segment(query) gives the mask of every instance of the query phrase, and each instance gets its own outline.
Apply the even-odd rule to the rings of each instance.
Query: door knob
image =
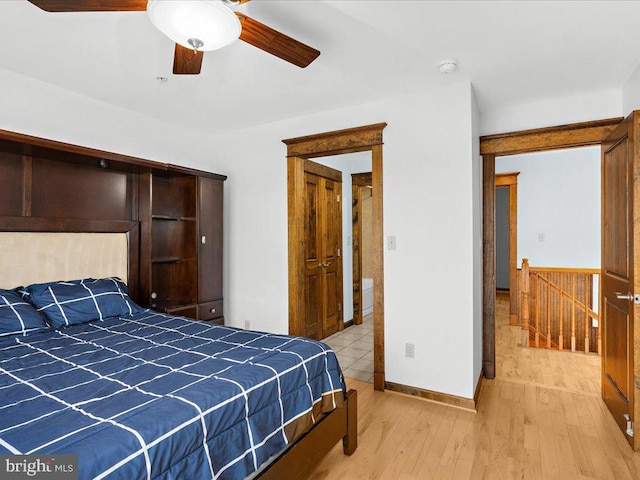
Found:
[[[614,296],[615,295],[617,299],[632,301],[634,300],[634,295],[631,293],[623,294],[625,293],[618,292],[614,292]]]

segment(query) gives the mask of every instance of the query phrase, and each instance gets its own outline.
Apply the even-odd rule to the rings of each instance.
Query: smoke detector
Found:
[[[448,74],[454,72],[457,68],[459,62],[457,60],[453,59],[445,59],[447,60],[442,60],[439,64],[438,68],[441,74]]]

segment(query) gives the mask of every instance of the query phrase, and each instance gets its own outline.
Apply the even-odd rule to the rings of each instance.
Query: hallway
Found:
[[[582,393],[600,397],[601,374],[601,366],[600,357],[596,354],[574,353],[567,351],[527,348],[521,347],[522,328],[509,325],[509,292],[498,292],[496,296],[496,374],[497,378],[519,383],[543,386],[554,389],[577,393]]]

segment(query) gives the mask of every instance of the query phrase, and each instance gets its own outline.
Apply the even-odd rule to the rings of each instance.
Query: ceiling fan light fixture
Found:
[[[208,51],[225,47],[238,39],[241,32],[241,24],[234,12],[219,0],[149,0],[147,7],[147,12],[152,24],[173,41],[186,48],[202,51]]]

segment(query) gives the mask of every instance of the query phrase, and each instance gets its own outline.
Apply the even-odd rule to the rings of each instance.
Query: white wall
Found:
[[[481,113],[481,121],[480,134],[485,135],[566,124],[617,117],[623,114],[621,85],[621,88],[608,89],[586,92],[577,92],[573,95],[565,95],[561,97],[532,100],[526,100],[526,92],[523,92],[523,101],[518,104]]]
[[[480,116],[474,90],[471,88],[471,154],[472,172],[471,185],[473,207],[472,212],[472,224],[473,278],[472,282],[473,290],[473,314],[472,318],[473,346],[473,364],[471,372],[471,381],[474,393],[483,367],[483,236],[482,213],[482,200],[483,196],[482,187],[482,159],[480,155],[479,138]]]
[[[640,109],[640,65],[638,65],[623,87],[622,94],[622,115],[625,116],[629,115],[632,111]]]
[[[358,173],[371,172],[371,152],[359,152],[355,153],[313,159],[313,161],[341,171],[343,173],[342,192],[342,246],[343,268],[343,318],[345,322],[353,319],[353,262],[352,239],[353,235],[352,228],[352,181],[351,174]]]
[[[202,134],[187,128],[183,128],[73,93],[64,89],[11,72],[0,69],[0,129],[8,130],[80,145],[159,161],[185,165],[216,171],[217,167],[212,160],[212,152],[202,148]]]
[[[600,147],[587,147],[496,158],[496,173],[521,172],[518,177],[517,260],[519,266],[523,257],[529,258],[530,265],[538,266],[600,268]],[[540,240],[540,234],[544,235],[544,240]]]
[[[385,325],[386,377],[390,381],[470,398],[473,394],[475,357],[481,356],[475,344],[473,321],[482,300],[473,297],[477,290],[474,259],[475,231],[474,190],[479,193],[479,177],[472,159],[471,89],[469,83],[461,82],[434,91],[391,98],[363,105],[296,118],[215,137],[211,146],[224,164],[224,172],[230,175],[227,182],[226,241],[228,255],[226,304],[231,323],[240,326],[249,319],[253,328],[285,333],[288,328],[286,151],[280,139],[386,121],[388,125],[384,132],[384,234],[397,236],[397,251],[385,251]],[[415,343],[415,359],[404,358],[404,344]]]

